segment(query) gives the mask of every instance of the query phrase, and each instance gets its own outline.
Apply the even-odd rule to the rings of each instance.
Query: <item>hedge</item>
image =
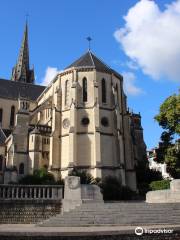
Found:
[[[160,181],[152,181],[149,186],[151,190],[155,191],[158,190],[169,189],[170,187],[170,180],[162,180]]]

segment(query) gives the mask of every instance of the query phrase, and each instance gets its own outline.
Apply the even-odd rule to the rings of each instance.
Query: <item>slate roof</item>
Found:
[[[0,97],[5,98],[14,99],[18,99],[19,96],[24,98],[28,98],[30,100],[36,100],[44,90],[45,88],[44,86],[36,85],[28,83],[17,82],[9,80],[1,79],[0,80]]]
[[[73,67],[77,68],[84,67],[88,67],[96,69],[98,71],[103,72],[112,73],[116,75],[121,78],[123,77],[119,74],[119,73],[112,69],[96,56],[90,51],[88,51],[82,56],[78,59],[72,63],[72,64],[65,68],[66,69]]]

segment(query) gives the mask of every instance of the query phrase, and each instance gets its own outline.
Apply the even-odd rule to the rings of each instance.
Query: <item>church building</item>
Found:
[[[90,50],[89,50],[78,59],[68,66],[53,79],[50,84],[46,87],[35,84],[34,75],[34,70],[30,68],[29,59],[28,36],[28,28],[26,23],[22,44],[17,63],[12,71],[12,75],[10,80],[0,79],[0,178],[1,182],[14,182],[14,171],[18,179],[27,174],[32,174],[34,170],[45,167],[57,178],[64,178],[75,167],[81,170],[86,170],[95,177],[103,178],[109,175],[115,176],[121,181],[123,185],[129,186],[131,189],[136,190],[136,176],[135,167],[138,162],[143,160],[146,154],[146,146],[143,139],[143,130],[141,124],[141,115],[129,112],[127,105],[127,98],[123,90],[123,76],[108,66]]]

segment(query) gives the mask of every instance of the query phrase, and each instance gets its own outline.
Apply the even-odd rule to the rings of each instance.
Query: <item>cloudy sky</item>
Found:
[[[128,98],[128,106],[135,112],[141,112],[145,139],[148,149],[154,147],[158,144],[159,138],[162,130],[153,119],[154,115],[157,114],[160,105],[164,100],[168,96],[178,92],[178,88],[180,85],[180,0],[160,0],[156,1],[144,0],[128,0],[124,1],[116,0],[75,0],[18,0],[14,1],[10,0],[1,0],[0,3],[0,51],[1,55],[0,64],[0,78],[9,79],[12,68],[16,61],[21,41],[26,15],[28,12],[30,51],[30,56],[31,64],[34,64],[36,79],[37,84],[47,84],[53,78],[56,73],[64,68],[84,53],[89,48],[85,37],[90,36],[93,38],[92,45],[92,51],[114,69],[120,72],[124,77],[124,88]]]

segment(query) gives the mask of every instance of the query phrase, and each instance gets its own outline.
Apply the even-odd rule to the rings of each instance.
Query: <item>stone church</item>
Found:
[[[17,63],[12,70],[11,80],[0,79],[0,166],[1,182],[7,182],[7,172],[9,175],[9,181],[13,181],[13,175],[15,171],[17,178],[33,173],[33,170],[45,167],[57,177],[64,178],[73,167],[80,169],[86,170],[96,177],[104,178],[109,175],[116,176],[123,184],[128,186],[132,189],[136,190],[136,176],[135,167],[138,161],[142,161],[146,154],[146,146],[143,139],[143,130],[141,124],[141,115],[129,112],[127,105],[127,98],[123,90],[123,76],[111,68],[93,53],[89,50],[82,56],[67,67],[55,77],[47,87],[36,85],[34,77],[34,70],[30,68],[29,59],[28,36],[28,28],[26,24],[22,43]]]

